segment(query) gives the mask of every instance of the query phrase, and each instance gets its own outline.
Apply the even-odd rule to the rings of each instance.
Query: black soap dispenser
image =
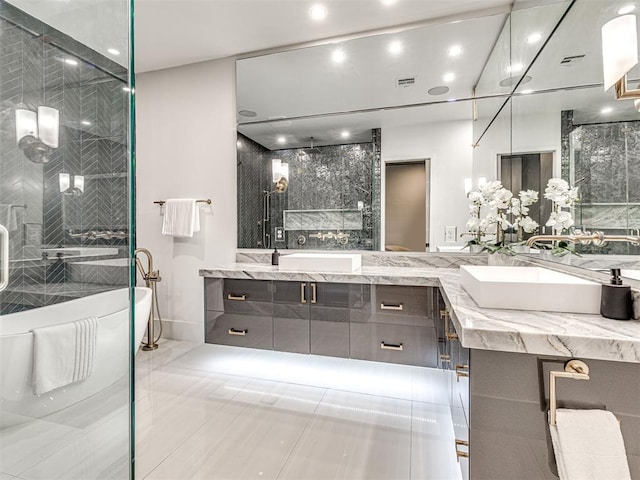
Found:
[[[280,252],[278,252],[277,247],[276,247],[272,253],[272,257],[271,264],[274,265],[279,265],[279,260]]]
[[[629,320],[632,316],[632,303],[631,290],[630,286],[622,285],[622,280],[620,276],[620,269],[615,269],[610,269],[611,275],[610,284],[602,285],[601,304],[600,312],[603,317],[620,320]]]

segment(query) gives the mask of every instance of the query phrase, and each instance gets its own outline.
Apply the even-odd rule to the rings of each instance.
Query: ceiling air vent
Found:
[[[565,66],[571,66],[578,62],[579,62],[585,58],[585,53],[580,55],[565,56],[560,62],[560,65]]]
[[[404,88],[414,86],[416,82],[416,78],[414,75],[413,77],[409,77],[397,78],[396,81],[396,87],[400,87]]]

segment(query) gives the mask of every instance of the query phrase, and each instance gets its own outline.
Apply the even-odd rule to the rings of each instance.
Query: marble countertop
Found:
[[[250,263],[238,264],[200,270],[200,275],[205,277],[320,282],[361,283],[401,285],[439,286],[452,315],[452,319],[463,346],[467,348],[500,351],[640,363],[640,321],[617,321],[594,315],[546,312],[491,309],[480,308],[459,284],[458,269],[439,268],[364,267],[352,273],[324,273],[285,271],[270,265]]]

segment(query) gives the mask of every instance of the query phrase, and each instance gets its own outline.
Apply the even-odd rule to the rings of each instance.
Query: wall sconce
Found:
[[[78,175],[71,175],[67,173],[59,173],[59,188],[61,193],[71,195],[77,196],[84,193],[85,184],[84,181],[84,176]]]
[[[604,91],[608,90],[615,85],[615,93],[616,99],[640,99],[640,89],[632,90],[627,90],[627,74],[638,62],[637,31],[635,15],[622,15],[608,22],[602,26],[602,48],[604,83]]]
[[[40,164],[49,162],[48,155],[51,149],[59,148],[59,111],[53,108],[44,106],[39,106],[36,112],[24,109],[16,109],[15,113],[16,139],[17,145],[32,162]]]

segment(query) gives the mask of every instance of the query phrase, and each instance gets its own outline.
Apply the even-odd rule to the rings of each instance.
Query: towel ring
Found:
[[[564,371],[550,371],[550,380],[549,384],[550,400],[549,421],[549,425],[556,426],[557,395],[556,394],[556,378],[569,378],[579,380],[589,380],[589,367],[585,362],[576,359],[572,359],[565,364]]]

